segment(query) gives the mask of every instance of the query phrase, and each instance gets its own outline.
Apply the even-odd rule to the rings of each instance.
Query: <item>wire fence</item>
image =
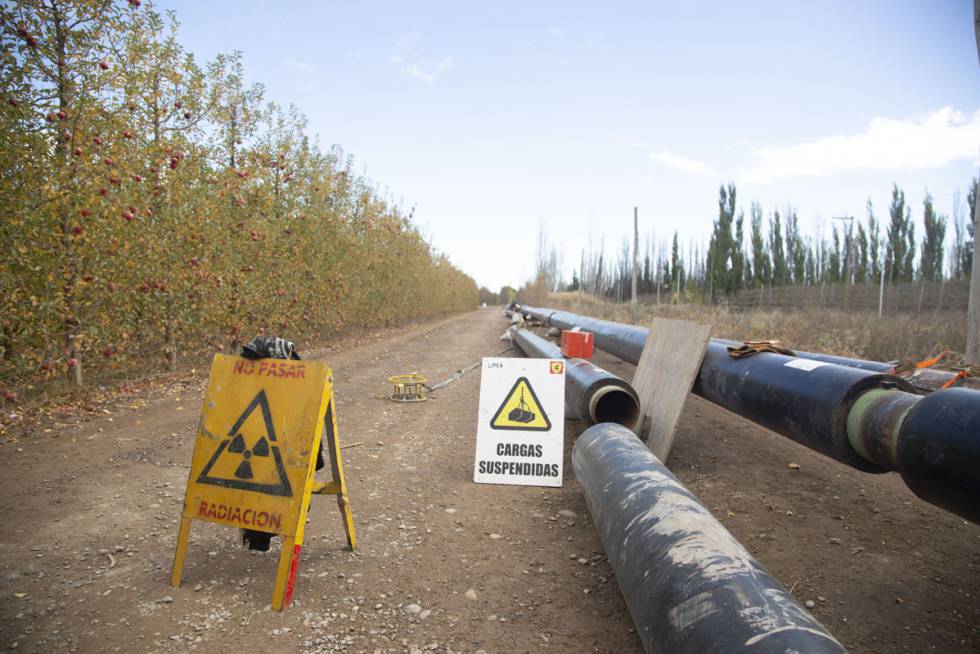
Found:
[[[894,284],[885,284],[883,294],[878,284],[830,284],[807,286],[767,287],[740,290],[726,302],[734,310],[805,310],[818,307],[848,311],[869,312],[878,313],[880,293],[883,315],[946,311],[966,311],[969,292],[969,280],[945,280],[941,282],[925,282]]]

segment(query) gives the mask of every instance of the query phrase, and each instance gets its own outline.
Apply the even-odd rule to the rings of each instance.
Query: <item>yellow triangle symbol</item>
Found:
[[[542,431],[547,431],[551,429],[551,423],[535,393],[527,377],[519,377],[490,421],[491,428],[501,430]]]

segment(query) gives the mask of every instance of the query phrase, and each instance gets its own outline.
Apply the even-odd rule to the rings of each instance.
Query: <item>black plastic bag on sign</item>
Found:
[[[250,359],[260,359],[267,358],[300,360],[300,357],[296,351],[293,342],[278,337],[258,336],[242,347],[241,356]]]

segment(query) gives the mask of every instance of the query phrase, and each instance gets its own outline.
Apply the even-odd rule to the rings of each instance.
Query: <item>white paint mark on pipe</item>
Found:
[[[816,629],[793,625],[795,626],[786,626],[774,629],[766,633],[756,635],[750,638],[745,642],[745,646],[751,646],[772,635],[780,632],[797,630],[811,633],[827,639],[836,644],[841,644],[829,634]]]

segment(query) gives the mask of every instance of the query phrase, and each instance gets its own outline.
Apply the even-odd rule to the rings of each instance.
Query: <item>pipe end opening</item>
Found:
[[[638,422],[640,411],[640,405],[634,396],[622,389],[615,387],[610,387],[605,393],[597,394],[592,407],[592,416],[596,423],[616,423],[633,430]]]

